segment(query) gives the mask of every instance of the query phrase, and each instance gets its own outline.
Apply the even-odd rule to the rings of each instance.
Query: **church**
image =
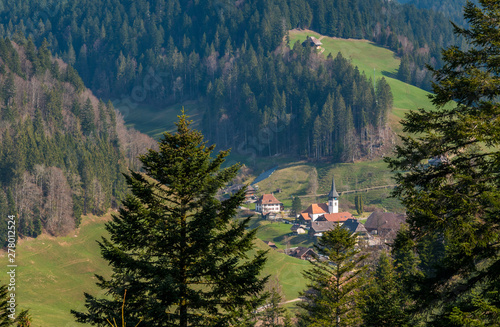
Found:
[[[328,195],[328,203],[323,203],[311,204],[307,209],[301,212],[298,218],[307,224],[311,225],[311,223],[316,222],[325,221],[338,223],[342,223],[349,219],[354,219],[351,213],[347,212],[339,212],[339,195],[335,187],[335,180],[333,176],[331,189]]]

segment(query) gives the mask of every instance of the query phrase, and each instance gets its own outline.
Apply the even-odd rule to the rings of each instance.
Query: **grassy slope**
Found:
[[[396,57],[393,52],[385,48],[380,47],[369,41],[364,40],[340,39],[328,37],[321,38],[325,51],[323,53],[326,57],[330,52],[335,57],[339,51],[345,57],[350,59],[352,63],[368,76],[373,78],[375,69],[375,80],[384,76],[391,87],[394,98],[394,105],[393,114],[399,118],[403,118],[405,112],[419,108],[432,108],[431,102],[427,97],[429,93],[423,90],[400,81],[394,78],[400,63],[400,59]],[[308,36],[323,37],[315,32],[308,30],[292,30],[290,33],[290,44],[294,44],[297,40],[301,42]]]
[[[83,292],[103,296],[103,292],[95,285],[96,280],[94,274],[109,276],[110,270],[106,262],[100,256],[100,252],[96,240],[106,234],[104,223],[110,216],[103,218],[84,218],[84,224],[80,229],[77,236],[59,237],[51,237],[44,235],[36,239],[23,240],[18,244],[17,253],[17,299],[21,309],[29,308],[34,318],[33,327],[45,327],[49,326],[68,327],[85,326],[76,323],[70,313],[71,309],[85,311]],[[271,275],[279,278],[286,300],[298,298],[298,292],[306,288],[301,272],[308,267],[309,263],[270,250],[269,255],[269,260],[262,275]],[[267,250],[268,246],[258,239],[255,243],[257,249]],[[3,277],[2,282],[7,281]]]
[[[301,201],[304,207],[317,202],[326,202],[326,196],[314,196],[328,193],[331,186],[332,175],[336,177],[336,188],[340,192],[366,189],[372,187],[394,184],[392,174],[382,160],[351,163],[322,164],[299,162],[284,164],[268,178],[258,184],[260,194],[273,192],[278,188],[282,188],[282,193],[274,193],[275,197],[284,203],[286,209],[290,209],[292,197],[301,196]],[[373,190],[363,193],[365,206],[370,205],[375,205],[391,210],[403,210],[395,199],[388,198],[390,190]],[[354,203],[355,194],[341,195],[341,207],[345,209],[347,205]],[[317,182],[313,181],[316,177]]]
[[[63,327],[84,326],[74,322],[69,309],[84,310],[84,291],[93,294],[102,294],[101,290],[96,286],[94,274],[109,276],[110,270],[105,262],[101,257],[96,240],[106,233],[104,229],[104,218],[92,218],[85,217],[83,225],[76,236],[60,237],[56,238],[43,235],[36,239],[23,240],[18,244],[17,253],[18,274],[17,279],[17,298],[21,308],[29,308],[34,318],[34,327],[59,326]]]
[[[193,127],[199,129],[200,129],[199,124],[202,118],[199,104],[194,101],[190,101],[183,103],[162,108],[140,104],[137,104],[137,107],[131,108],[125,105],[115,104],[116,108],[121,112],[125,120],[127,127],[132,127],[156,139],[159,139],[162,133],[166,131],[171,132],[175,130],[175,125],[174,123],[178,121],[177,116],[181,114],[181,109],[184,108],[187,115],[189,115],[191,120],[193,120]]]
[[[296,298],[299,296],[299,292],[304,290],[306,286],[306,280],[302,277],[302,272],[310,267],[310,263],[306,261],[294,258],[271,249],[268,253],[268,261],[262,275],[270,275],[278,278],[284,295],[284,300],[291,300]],[[269,248],[265,243],[258,239],[255,243],[257,249],[264,250],[268,250]]]

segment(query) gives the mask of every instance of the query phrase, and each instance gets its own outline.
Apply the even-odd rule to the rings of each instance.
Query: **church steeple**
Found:
[[[338,213],[338,199],[339,195],[336,190],[335,185],[335,181],[333,176],[332,181],[332,186],[330,191],[328,195],[328,209],[329,213]]]
[[[335,185],[335,181],[333,176],[332,180],[332,184],[330,192],[328,196],[329,196],[329,200],[334,198],[338,198],[339,196],[336,190]]]

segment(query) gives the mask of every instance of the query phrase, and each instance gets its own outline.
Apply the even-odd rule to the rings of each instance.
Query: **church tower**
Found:
[[[337,192],[335,186],[335,182],[333,177],[332,179],[332,186],[328,196],[328,209],[329,213],[338,213],[339,211],[339,203],[338,198],[339,196]]]

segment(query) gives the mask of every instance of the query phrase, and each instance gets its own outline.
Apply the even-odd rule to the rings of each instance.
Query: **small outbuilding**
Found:
[[[315,37],[311,36],[308,36],[306,40],[302,43],[303,46],[307,46],[314,47],[317,49],[320,49],[322,44],[322,42]]]

